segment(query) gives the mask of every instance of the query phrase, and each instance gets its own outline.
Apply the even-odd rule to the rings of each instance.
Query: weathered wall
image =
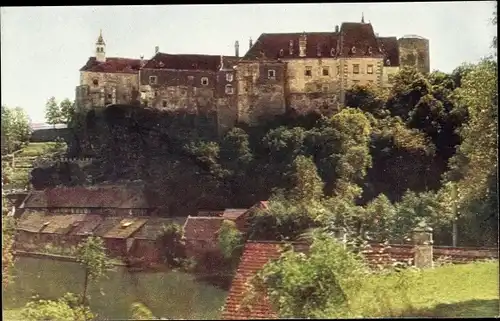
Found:
[[[345,90],[351,87],[356,84],[365,86],[370,85],[380,86],[382,84],[383,64],[383,59],[379,58],[358,58],[354,59],[347,59],[343,60],[343,73],[342,78]],[[359,73],[354,73],[354,65],[359,65]],[[373,73],[369,74],[368,71],[370,65],[373,69]]]
[[[78,108],[88,109],[94,106],[105,106],[109,104],[129,104],[136,100],[139,84],[139,75],[130,73],[112,73],[94,72],[82,71],[80,74],[80,86],[77,87],[76,97]],[[93,82],[97,80],[97,85]]]
[[[217,125],[219,134],[223,134],[232,128],[237,121],[238,116],[237,111],[237,103],[238,99],[237,89],[238,89],[235,70],[231,69],[232,70],[223,70],[218,72],[217,77],[217,89],[216,87],[217,95],[216,101],[217,115]]]
[[[430,62],[429,43],[428,39],[413,37],[415,38],[405,38],[407,37],[398,39],[399,48],[400,66],[415,66],[420,72],[425,73],[430,73]]]
[[[238,101],[237,103],[238,121],[252,125],[257,123],[260,119],[264,119],[285,113],[286,109],[285,102],[285,65],[281,62],[261,60],[263,61],[243,62],[238,65],[236,74]],[[269,77],[269,70],[275,70],[275,77]]]
[[[154,69],[142,69],[140,72],[140,88],[143,104],[160,109],[172,111],[177,110],[183,110],[192,113],[209,113],[216,111],[216,101],[215,99],[217,86],[216,85],[217,76],[215,72],[208,71],[186,70]],[[150,76],[157,76],[156,84],[150,83]],[[207,85],[202,85],[202,78],[209,80]]]

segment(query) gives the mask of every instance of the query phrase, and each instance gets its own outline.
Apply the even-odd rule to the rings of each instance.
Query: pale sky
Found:
[[[492,52],[490,47],[496,28],[490,23],[494,10],[494,1],[453,1],[455,2],[322,4],[260,4],[145,6],[43,7],[1,8],[1,91],[2,105],[24,107],[34,122],[43,122],[45,101],[53,95],[59,101],[67,97],[73,100],[79,80],[79,70],[94,53],[96,41],[101,28],[107,47],[107,56],[137,58],[142,54],[146,59],[153,56],[155,46],[159,46],[162,53],[197,53],[234,55],[234,41],[240,40],[240,56],[248,50],[248,41],[251,36],[255,42],[261,33],[332,31],[343,22],[359,22],[363,11],[366,22],[370,21],[379,36],[402,36],[408,34],[417,34],[430,40],[431,68],[449,72],[464,62],[475,62]]]

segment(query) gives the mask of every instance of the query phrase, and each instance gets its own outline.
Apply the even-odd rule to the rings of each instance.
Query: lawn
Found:
[[[54,142],[40,142],[38,143],[32,142],[27,145],[23,147],[20,151],[16,152],[16,158],[23,157],[34,157],[48,154],[56,151],[58,146],[58,143]],[[64,143],[63,146],[65,145]]]
[[[499,268],[498,261],[490,261],[488,262],[478,262],[460,265],[448,265],[418,272],[400,272],[385,276],[374,276],[366,280],[363,290],[352,302],[352,307],[355,315],[366,317],[396,317],[400,316],[411,317],[491,317],[499,315]]]

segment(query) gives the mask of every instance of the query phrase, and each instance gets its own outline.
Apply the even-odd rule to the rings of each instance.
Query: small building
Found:
[[[124,185],[113,185],[66,187],[60,187],[31,191],[25,199],[20,208],[27,211],[42,211],[53,214],[97,214],[107,216],[141,216],[154,214],[156,208],[152,207],[148,202],[144,187],[137,184],[126,184]]]
[[[113,225],[106,233],[102,235],[107,250],[109,255],[115,257],[120,257],[124,258],[128,257],[129,252],[132,247],[134,240],[131,236],[143,226],[148,220],[148,218],[130,217],[132,218],[122,218],[118,223]]]
[[[224,217],[196,217],[188,216],[188,217],[184,225],[184,235],[186,251],[186,256],[202,260],[208,259],[211,262],[214,257],[220,256],[220,251],[218,241],[218,234],[224,220]]]
[[[138,230],[132,235],[133,240],[133,244],[129,252],[129,256],[132,260],[141,262],[142,264],[161,263],[163,260],[167,246],[172,250],[177,250],[177,244],[168,244],[163,238],[165,227],[171,224],[177,224],[182,227],[185,223],[187,217],[165,218],[160,218],[151,218]]]

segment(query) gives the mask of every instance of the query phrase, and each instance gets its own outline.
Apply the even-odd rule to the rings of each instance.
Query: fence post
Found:
[[[427,226],[425,222],[421,222],[414,228],[413,233],[414,255],[414,261],[415,267],[420,268],[433,268],[433,230],[431,227]]]

